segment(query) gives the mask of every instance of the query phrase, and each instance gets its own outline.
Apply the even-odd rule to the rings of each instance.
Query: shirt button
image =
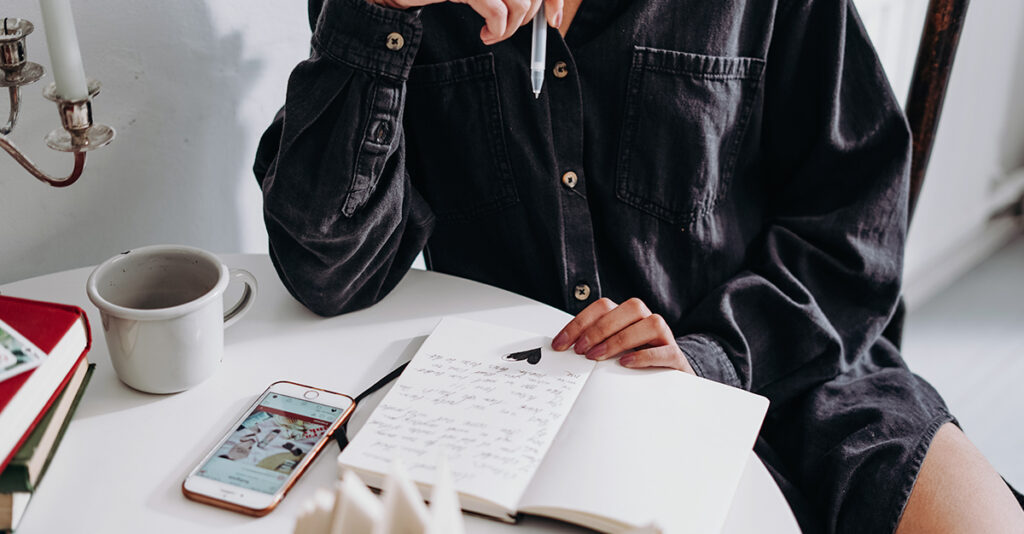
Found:
[[[579,301],[584,301],[588,299],[590,295],[591,291],[589,285],[582,283],[575,286],[574,291],[574,297]]]
[[[568,75],[568,67],[565,61],[559,61],[554,64],[553,71],[554,76],[559,79],[564,78]]]
[[[393,51],[397,51],[403,48],[404,44],[404,37],[400,34],[396,32],[393,32],[387,35],[386,41],[386,45],[388,49]]]
[[[573,189],[578,182],[578,177],[576,173],[572,171],[568,171],[562,175],[562,182],[567,188]]]

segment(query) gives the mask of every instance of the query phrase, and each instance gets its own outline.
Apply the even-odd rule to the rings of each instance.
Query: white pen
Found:
[[[545,19],[545,12],[543,2],[533,18],[532,27],[533,35],[531,55],[531,76],[532,86],[535,98],[539,98],[544,79],[544,72],[546,64],[546,47],[547,25]]]

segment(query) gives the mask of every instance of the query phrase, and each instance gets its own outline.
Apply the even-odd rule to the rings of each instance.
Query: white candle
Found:
[[[70,0],[40,0],[43,23],[56,85],[56,92],[59,97],[69,100],[84,100],[88,98],[87,85],[71,9]]]

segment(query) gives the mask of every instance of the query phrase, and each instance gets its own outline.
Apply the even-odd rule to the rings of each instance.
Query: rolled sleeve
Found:
[[[739,388],[743,387],[733,364],[721,345],[710,336],[701,334],[692,334],[677,339],[677,343],[698,376],[735,387]]]
[[[312,40],[313,47],[326,57],[361,70],[403,81],[407,79],[422,37],[422,27],[418,9],[404,11],[375,5],[365,0],[332,0],[325,4],[317,21]]]
[[[297,65],[290,75],[285,105],[262,138],[253,170],[262,189],[270,255],[282,281],[295,298],[319,315],[330,316],[367,307],[380,300],[397,285],[427,241],[433,227],[433,214],[423,198],[413,189],[406,165],[403,114],[406,90],[404,81],[420,43],[419,13],[388,9],[360,0],[311,1],[309,12],[316,15],[311,57]]]

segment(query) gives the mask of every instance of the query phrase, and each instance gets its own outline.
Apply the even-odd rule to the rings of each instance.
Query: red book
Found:
[[[79,361],[85,357],[91,345],[91,335],[85,311],[75,306],[36,301],[0,295],[0,318],[48,355],[38,367],[0,382],[0,471],[4,468],[66,385]]]

